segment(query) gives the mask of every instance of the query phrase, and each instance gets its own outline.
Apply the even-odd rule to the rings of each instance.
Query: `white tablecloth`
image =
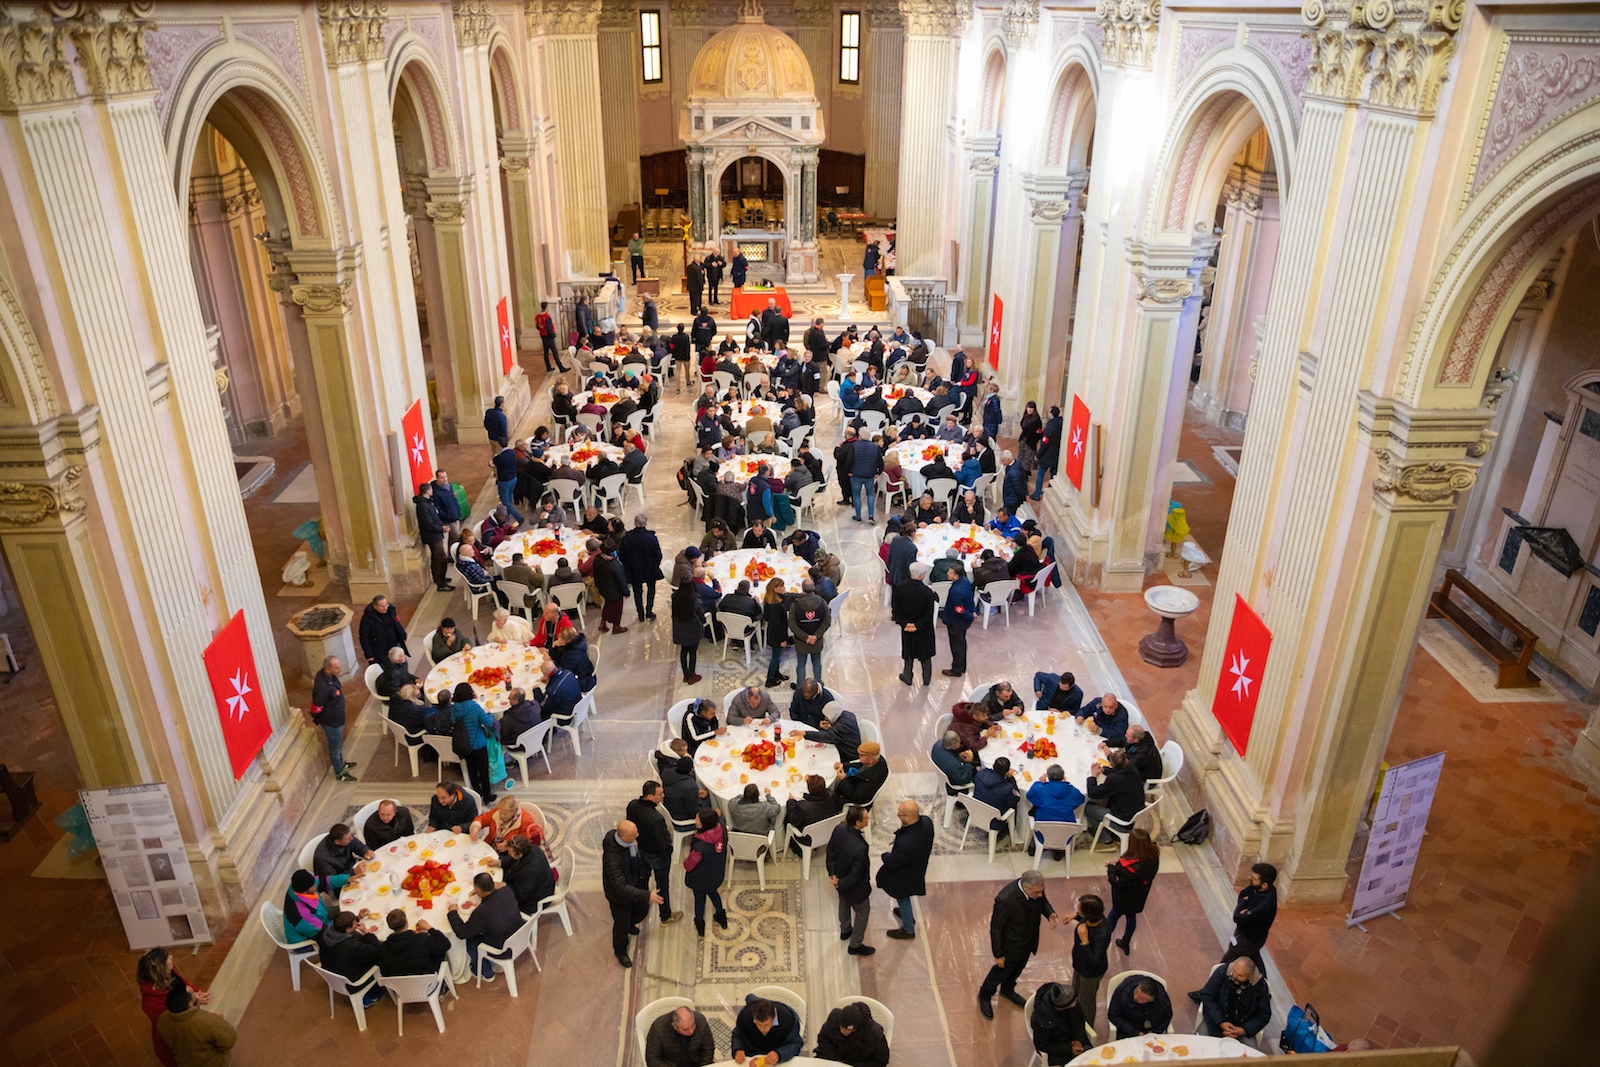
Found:
[[[840,760],[837,748],[830,744],[806,741],[802,736],[807,727],[798,722],[779,720],[785,742],[792,737],[795,743],[795,757],[763,771],[752,770],[741,754],[748,745],[773,738],[773,727],[730,726],[725,734],[702,743],[696,753],[695,768],[699,781],[722,804],[741,794],[747,783],[754,783],[764,792],[770,789],[774,799],[784,806],[790,797],[801,797],[805,792],[805,777],[816,773],[831,783],[836,773],[834,765]]]
[[[746,482],[757,473],[760,464],[764,462],[770,465],[772,478],[785,479],[792,468],[792,461],[776,454],[761,453],[756,455],[742,456],[733,461],[719,463],[719,474],[730,467],[736,471],[738,479],[742,482]]]
[[[629,390],[613,389],[599,389],[592,392],[587,390],[573,394],[573,400],[575,407],[581,411],[592,399],[609,413],[610,407],[619,401],[625,393],[631,394]]]
[[[904,474],[914,496],[920,495],[926,485],[921,473],[921,468],[932,461],[932,450],[936,449],[944,453],[953,475],[961,466],[964,447],[962,442],[941,441],[933,439],[902,441],[890,446],[888,451],[896,454],[900,461]]]
[[[1264,1053],[1255,1048],[1231,1039],[1194,1034],[1178,1034],[1174,1033],[1131,1038],[1097,1045],[1070,1061],[1069,1067],[1095,1067],[1132,1062],[1163,1062],[1172,1060],[1264,1057]]]
[[[773,401],[761,400],[748,401],[740,400],[729,405],[731,418],[735,425],[743,432],[749,419],[758,415],[763,415],[773,423],[773,432],[776,433],[776,426],[781,421],[783,410],[781,405]]]
[[[885,398],[886,403],[892,409],[895,403],[902,398],[907,391],[926,407],[927,403],[933,398],[933,393],[920,387],[900,385],[892,385],[887,387]],[[858,395],[864,400],[877,392],[883,386],[878,386],[858,391]],[[923,422],[928,422],[929,418],[925,418]]]
[[[541,671],[548,658],[543,650],[529,646],[498,643],[478,645],[446,658],[430,670],[424,683],[424,691],[430,698],[444,688],[453,689],[462,682],[470,682],[472,673],[485,668],[511,668],[511,686],[529,692],[543,683]],[[509,691],[503,681],[490,689],[473,682],[478,701],[492,715],[498,716],[509,707]]]
[[[568,444],[549,446],[545,451],[544,462],[553,469],[564,459],[571,457],[571,466],[581,470],[586,470],[597,462],[601,455],[609,456],[613,461],[620,462],[625,452],[621,447],[602,442],[590,441],[576,447]],[[578,453],[578,457],[573,457],[574,452]]]
[[[734,591],[739,581],[748,578],[751,582],[751,593],[759,600],[763,595],[771,577],[782,577],[787,592],[798,592],[801,581],[808,576],[810,567],[804,559],[787,552],[753,549],[741,549],[730,552],[718,553],[705,563],[710,575],[720,582],[724,594]],[[747,574],[747,568],[756,561],[773,569],[774,575],[759,579]]]
[[[1095,759],[1101,757],[1099,737],[1079,728],[1072,717],[1064,714],[1056,715],[1054,730],[1047,729],[1050,712],[1032,710],[1001,724],[1001,736],[989,740],[978,756],[985,766],[992,766],[997,758],[1008,757],[1016,773],[1018,786],[1025,795],[1030,784],[1043,779],[1050,764],[1060,764],[1065,772],[1065,779],[1081,791]],[[1057,755],[1043,759],[1024,756],[1021,749],[1030,736],[1037,738],[1047,737],[1056,745]]]
[[[556,529],[540,528],[518,531],[495,547],[494,561],[502,569],[510,565],[512,555],[520,551],[524,556],[524,564],[550,575],[554,572],[560,559],[564,557],[575,571],[583,555],[586,543],[593,536],[589,531],[572,527],[561,527]],[[549,549],[549,542],[560,542],[561,548],[548,554],[534,550],[535,544]]]
[[[960,540],[977,541],[981,548],[972,552],[969,545],[962,545],[962,557],[969,579],[983,549],[993,550],[1000,558],[1009,560],[1014,552],[1010,542],[997,532],[969,524],[940,523],[921,527],[912,535],[918,547],[917,561],[930,565],[945,554],[946,550]]]

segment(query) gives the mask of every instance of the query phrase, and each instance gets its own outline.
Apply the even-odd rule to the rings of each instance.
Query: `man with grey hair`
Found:
[[[958,573],[964,570],[959,551],[953,547],[947,548],[943,556],[935,560],[931,567],[928,580],[933,583],[954,581]]]
[[[1199,1032],[1215,1037],[1223,1037],[1252,1042],[1271,1019],[1271,999],[1269,989],[1259,970],[1248,956],[1240,956],[1227,966],[1215,968],[1200,995],[1201,1013]]]
[[[404,647],[397,645],[388,650],[386,657],[387,662],[382,672],[374,683],[375,694],[386,703],[406,684],[416,684],[418,680],[410,673],[408,665],[408,653]]]
[[[974,780],[978,762],[975,754],[961,742],[960,735],[953,730],[946,730],[942,739],[933,748],[931,755],[932,761],[946,779],[945,792],[951,796],[967,791],[958,787],[971,785]]]
[[[726,721],[728,725],[745,725],[764,726],[778,719],[778,712],[769,694],[761,686],[751,685],[744,689],[730,701],[726,713]]]
[[[994,961],[977,994],[980,1011],[986,1019],[993,1019],[992,997],[996,993],[1021,1008],[1027,1002],[1016,990],[1016,982],[1031,955],[1038,951],[1040,919],[1045,919],[1053,929],[1058,921],[1056,912],[1046,896],[1044,875],[1038,869],[1028,869],[1015,881],[1007,884],[995,897],[990,924],[991,953]]]
[[[632,528],[623,534],[618,543],[618,556],[628,583],[632,590],[638,622],[655,620],[654,606],[657,582],[662,578],[661,566],[664,557],[656,534],[650,529],[647,515],[642,512],[634,516]]]
[[[938,600],[923,580],[930,570],[925,563],[915,562],[910,565],[908,576],[894,585],[891,596],[891,619],[901,630],[901,656],[904,668],[898,678],[908,686],[913,684],[913,663],[920,663],[924,687],[931,684],[933,656],[935,652],[934,619]]]
[[[702,1067],[711,1063],[716,1057],[715,1039],[704,1014],[687,1007],[680,1007],[660,1016],[651,1023],[645,1041],[645,1067]]]

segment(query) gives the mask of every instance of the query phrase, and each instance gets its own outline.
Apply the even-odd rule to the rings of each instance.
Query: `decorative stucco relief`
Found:
[[[299,24],[293,21],[243,22],[234,20],[233,29],[236,36],[254,45],[274,59],[288,76],[291,83],[304,100],[309,99],[304,54]]]
[[[1550,126],[1600,97],[1600,37],[1551,39],[1547,36],[1539,38],[1509,37],[1504,43],[1480,136],[1481,145],[1467,196],[1476,193],[1516,151]]]
[[[193,58],[205,47],[223,38],[220,22],[213,21],[204,23],[160,23],[145,35],[145,51],[156,93],[155,104],[159,118],[165,122],[175,88]]]

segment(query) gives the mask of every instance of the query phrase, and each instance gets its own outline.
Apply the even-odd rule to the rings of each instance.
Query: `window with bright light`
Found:
[[[840,46],[839,81],[844,84],[860,84],[860,31],[861,17],[859,12],[843,12],[841,16],[840,29]]]
[[[662,82],[662,61],[659,10],[640,11],[641,50],[643,82],[647,84]]]

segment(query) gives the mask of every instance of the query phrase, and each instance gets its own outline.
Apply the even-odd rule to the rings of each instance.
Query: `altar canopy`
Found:
[[[759,0],[744,0],[737,23],[712,36],[700,50],[693,67],[680,130],[687,152],[691,236],[697,256],[707,254],[721,238],[739,239],[735,219],[725,228],[719,187],[724,171],[746,157],[762,158],[778,169],[783,179],[781,259],[789,285],[818,281],[816,218],[818,148],[824,140],[823,121],[808,60],[794,39],[765,23]],[[770,240],[771,229],[751,234]]]

